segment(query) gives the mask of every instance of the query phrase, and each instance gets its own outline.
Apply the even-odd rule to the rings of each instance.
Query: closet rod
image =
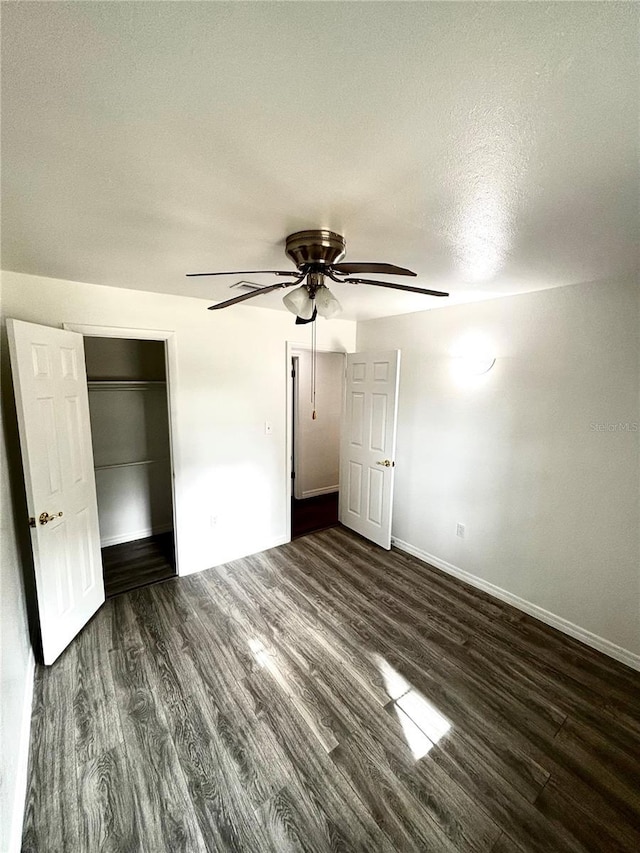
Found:
[[[166,386],[165,380],[88,380],[87,384],[89,389],[94,390],[145,390],[148,388],[158,386]]]
[[[104,465],[94,466],[94,470],[96,471],[120,468],[145,465],[164,462],[168,462],[169,460],[166,456],[165,458],[153,459],[149,459],[130,462],[118,463]]]

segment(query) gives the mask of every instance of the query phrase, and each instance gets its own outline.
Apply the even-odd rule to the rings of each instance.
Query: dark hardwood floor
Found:
[[[123,852],[248,851],[255,853],[298,851],[434,851],[515,851],[605,853],[640,850],[640,675],[498,601],[398,551],[385,552],[338,527],[200,574],[169,581],[110,599],[53,667],[37,669],[23,851]]]
[[[106,596],[111,597],[135,589],[175,577],[176,573],[174,534],[169,532],[129,542],[103,548],[101,552]]]
[[[300,500],[292,498],[291,517],[291,538],[295,539],[309,533],[329,528],[338,524],[339,492],[335,492],[328,494]]]

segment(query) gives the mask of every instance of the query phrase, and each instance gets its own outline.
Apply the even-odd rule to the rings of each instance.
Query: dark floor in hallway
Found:
[[[149,537],[103,548],[101,552],[106,596],[111,597],[118,594],[174,577],[176,573],[174,537],[172,531]]]
[[[339,493],[335,492],[301,500],[292,498],[291,525],[291,535],[292,539],[337,525],[339,517],[338,513]]]
[[[196,851],[268,853],[350,851],[434,851],[636,852],[640,849],[640,675],[525,615],[403,553],[383,551],[338,527],[200,574],[176,579],[110,599],[52,668],[37,668],[23,850],[122,853]]]

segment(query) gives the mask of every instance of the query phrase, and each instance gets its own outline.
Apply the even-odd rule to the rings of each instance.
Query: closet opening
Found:
[[[103,570],[106,596],[111,597],[126,591],[168,579],[176,575],[176,561],[170,428],[165,341],[84,335],[84,340]]]
[[[340,437],[345,357],[341,352],[317,351],[314,366],[311,352],[303,348],[295,348],[290,352],[291,390],[290,426],[292,475],[291,504],[291,538],[294,539],[312,532],[338,525],[339,519]]]

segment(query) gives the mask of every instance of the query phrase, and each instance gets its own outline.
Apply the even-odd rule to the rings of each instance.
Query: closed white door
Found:
[[[27,503],[34,561],[36,590],[44,663],[51,665],[105,600],[102,570],[83,343],[82,334],[8,319],[7,325],[22,455]]]
[[[400,350],[385,352],[370,352],[347,355],[346,395],[341,443],[340,504],[340,522],[388,551],[391,546],[391,528],[392,512]]]

